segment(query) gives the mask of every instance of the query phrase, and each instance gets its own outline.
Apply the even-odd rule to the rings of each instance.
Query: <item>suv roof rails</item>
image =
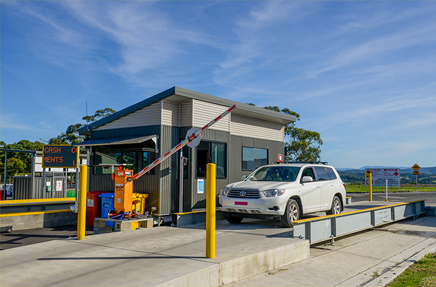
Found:
[[[321,164],[328,165],[328,162],[323,162],[307,161],[287,161],[283,162],[276,162],[276,164],[282,164],[280,163],[286,164],[290,164],[295,163],[300,164],[304,163],[317,164]]]

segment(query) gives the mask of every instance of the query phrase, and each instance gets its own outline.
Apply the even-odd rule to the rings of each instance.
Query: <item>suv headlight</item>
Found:
[[[224,187],[221,191],[221,195],[226,196],[227,196],[227,195],[231,189],[226,187]]]
[[[263,192],[266,198],[267,197],[274,197],[283,195],[285,192],[285,190],[283,189],[269,189],[271,190],[267,190],[263,191]]]

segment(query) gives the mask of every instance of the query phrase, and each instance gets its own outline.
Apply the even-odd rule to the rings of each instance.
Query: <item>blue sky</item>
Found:
[[[90,115],[97,109],[109,107],[118,111],[173,86],[177,86],[245,103],[253,102],[258,106],[275,105],[292,110],[302,115],[298,127],[319,132],[323,140],[321,159],[339,168],[373,165],[408,167],[416,163],[422,166],[436,166],[436,3],[432,1],[389,2],[317,1],[300,2],[288,1],[175,2],[51,1],[1,1],[1,140],[11,143],[24,139],[33,141],[58,136],[68,125],[80,122],[86,111],[86,101]]]

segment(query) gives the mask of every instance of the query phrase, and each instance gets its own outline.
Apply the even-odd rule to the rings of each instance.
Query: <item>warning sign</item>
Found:
[[[62,191],[62,187],[63,181],[62,180],[60,181],[56,181],[56,191]]]
[[[388,182],[388,187],[400,187],[400,176],[399,169],[367,169],[367,171],[371,171],[372,173],[372,186],[375,187],[385,187],[386,185],[386,179]],[[367,178],[364,185],[368,186],[369,181]]]

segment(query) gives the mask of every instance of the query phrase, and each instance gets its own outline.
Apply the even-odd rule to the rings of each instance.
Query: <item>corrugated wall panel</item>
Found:
[[[172,102],[167,101],[163,101],[162,110],[162,125],[178,127],[179,125],[179,118],[180,120],[179,111],[179,104]]]
[[[173,213],[178,211],[178,185],[178,161],[179,153],[177,152],[167,159],[160,164],[160,208],[159,213]],[[162,126],[162,133],[161,156],[180,142],[180,135],[179,128],[176,127]]]
[[[240,136],[253,138],[266,139],[273,141],[277,141],[284,142],[284,129],[283,125],[276,123],[263,121],[252,118],[244,117],[236,115],[232,115],[231,120],[231,134],[236,136]]]
[[[207,102],[197,100],[193,100],[193,126],[200,128],[207,124],[213,120],[229,108],[225,106],[214,104]],[[230,131],[230,113],[213,125],[210,129],[215,130],[226,131]]]
[[[162,108],[161,106],[161,102],[158,102],[151,105],[132,113],[117,120],[111,122],[96,129],[97,130],[104,130],[117,128],[136,127],[140,126],[161,125],[161,112]]]
[[[180,104],[180,126],[183,127],[191,127],[193,126],[192,117],[192,100],[193,102],[192,98],[191,100],[184,102]]]

